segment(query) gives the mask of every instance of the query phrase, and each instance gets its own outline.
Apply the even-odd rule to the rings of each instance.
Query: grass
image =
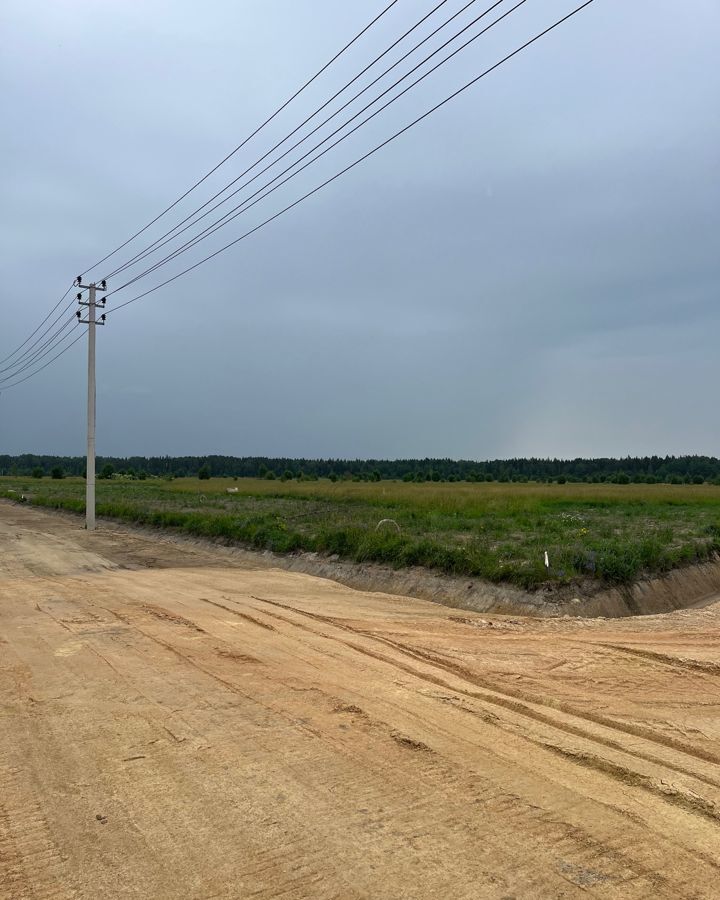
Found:
[[[612,584],[629,583],[646,574],[655,574],[705,559],[720,551],[720,487],[709,485],[637,485],[452,483],[354,482],[285,482],[254,479],[179,479],[169,482],[153,479],[145,481],[110,481],[97,483],[98,515],[279,552],[313,551],[359,562],[374,561],[401,567],[416,565],[456,575],[476,576],[532,589],[551,583],[562,584],[589,578]],[[41,480],[0,477],[0,495],[11,489],[24,493],[32,504],[84,512],[84,483],[81,479]],[[548,551],[551,569],[544,568],[544,551]]]

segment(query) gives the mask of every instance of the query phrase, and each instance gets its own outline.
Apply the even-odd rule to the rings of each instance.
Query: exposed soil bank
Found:
[[[662,613],[691,607],[720,598],[720,560],[680,569],[659,577],[643,580],[631,586],[607,588],[592,583],[533,592],[473,579],[452,577],[417,568],[398,570],[373,564],[357,564],[310,554],[281,557],[270,554],[260,554],[272,558],[272,566],[332,579],[355,589],[397,594],[426,599],[448,606],[482,612],[539,616],[616,617]]]
[[[418,567],[398,569],[373,563],[356,563],[314,553],[279,554],[255,551],[224,543],[130,525],[122,520],[103,520],[129,534],[143,535],[153,539],[155,546],[150,559],[145,552],[136,560],[119,553],[116,561],[121,567],[132,568],[137,564],[153,567],[183,566],[177,546],[193,547],[195,551],[187,560],[186,565],[198,565],[197,550],[217,556],[217,564],[232,564],[247,567],[275,568],[328,578],[355,589],[396,594],[425,599],[451,607],[479,612],[547,617],[567,616],[580,617],[617,617],[654,614],[692,607],[720,598],[720,559],[687,567],[629,585],[610,588],[590,579],[581,584],[546,588],[532,593],[509,585],[498,585],[479,579],[449,576]],[[32,510],[37,516],[56,518],[78,523],[79,518],[76,514],[42,508]],[[111,558],[115,558],[114,548],[109,544],[103,551]],[[161,551],[160,542],[168,548],[168,554]],[[214,564],[205,558],[202,564]],[[102,527],[95,537],[102,537]]]

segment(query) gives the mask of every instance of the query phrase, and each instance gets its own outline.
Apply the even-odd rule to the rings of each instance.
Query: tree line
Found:
[[[563,459],[517,458],[480,461],[426,458],[422,459],[366,460],[209,456],[165,456],[97,457],[98,477],[123,476],[133,478],[162,477],[251,477],[312,480],[321,478],[376,481],[389,479],[422,482],[426,481],[571,482],[662,483],[720,483],[720,459],[701,455]],[[85,475],[85,457],[22,454],[18,455],[0,455],[0,475],[65,477]]]

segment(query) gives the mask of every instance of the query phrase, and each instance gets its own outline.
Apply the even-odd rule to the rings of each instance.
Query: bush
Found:
[[[37,466],[32,469],[31,474],[33,478],[40,479],[42,478],[44,473],[42,467]]]
[[[206,464],[199,469],[198,474],[198,478],[201,480],[209,480],[211,476],[209,467]]]
[[[104,480],[109,479],[113,476],[114,472],[114,468],[111,463],[106,463],[102,468],[99,474],[99,478]]]
[[[63,479],[65,474],[63,470],[60,466],[54,466],[51,471],[51,478],[58,480]]]

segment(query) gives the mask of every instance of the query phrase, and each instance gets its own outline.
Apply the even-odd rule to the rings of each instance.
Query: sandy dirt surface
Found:
[[[374,898],[717,898],[720,888],[720,602],[662,616],[611,620],[540,620],[472,614],[405,597],[360,592],[311,576],[234,563],[221,553],[105,527],[90,536],[75,522],[14,505],[0,503],[0,899],[83,898]]]

